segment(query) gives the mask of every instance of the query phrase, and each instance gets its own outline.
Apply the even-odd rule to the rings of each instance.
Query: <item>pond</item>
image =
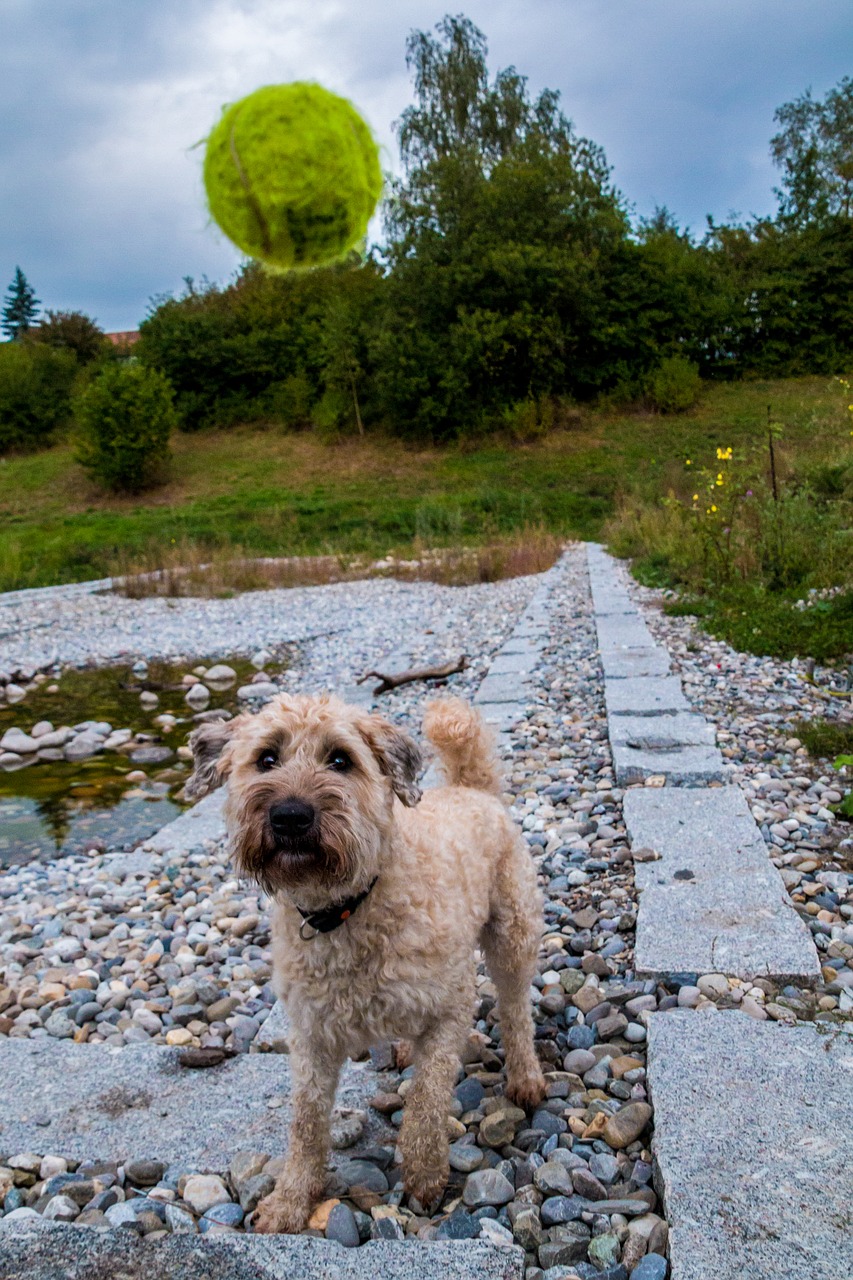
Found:
[[[0,705],[0,862],[0,868],[90,850],[132,847],[178,816],[184,807],[182,789],[191,769],[186,741],[198,720],[251,707],[253,700],[237,696],[240,688],[272,678],[287,666],[284,656],[268,657],[261,672],[246,658],[124,664],[97,668],[70,668],[36,676],[21,702]]]

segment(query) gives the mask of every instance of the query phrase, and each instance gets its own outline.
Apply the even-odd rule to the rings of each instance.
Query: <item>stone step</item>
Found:
[[[635,862],[635,877],[640,892],[635,963],[638,976],[656,977],[680,972],[721,973],[746,979],[760,977],[816,981],[820,972],[817,953],[808,930],[793,907],[740,788],[727,786],[707,789],[641,788],[627,790],[624,799],[624,818],[633,849],[650,848],[660,855],[659,860]]]
[[[235,1150],[252,1148],[283,1155],[290,1113],[290,1070],[287,1056],[277,1053],[243,1054],[207,1069],[192,1069],[180,1065],[181,1050],[162,1046],[129,1046],[119,1049],[47,1039],[2,1039],[0,1045],[0,1148],[6,1151],[50,1151],[78,1159],[150,1158],[215,1170],[226,1169]],[[361,1108],[385,1084],[368,1063],[347,1063],[336,1098],[339,1106]],[[369,1108],[367,1141],[388,1139],[394,1132]]]
[[[606,680],[623,679],[632,679],[640,677],[662,677],[670,674],[671,666],[668,653],[657,645],[652,647],[620,650],[608,649],[600,649],[600,660]]]
[[[605,699],[608,717],[627,715],[636,716],[653,716],[661,713],[672,714],[689,710],[690,706],[684,695],[679,677],[674,675],[665,675],[605,680]]]
[[[238,1233],[212,1235],[176,1234],[151,1242],[125,1230],[98,1231],[36,1218],[4,1226],[0,1218],[0,1278],[6,1280],[105,1280],[109,1277],[124,1280],[436,1280],[524,1280],[524,1252],[518,1247],[501,1247],[482,1241],[420,1243],[373,1240],[359,1248],[348,1249],[336,1243],[307,1236],[260,1236]]]
[[[659,713],[653,717],[624,715],[614,717],[608,724],[617,783],[622,786],[638,782],[652,776],[663,776],[668,784],[696,786],[724,780],[728,774],[725,763],[715,744],[715,731],[701,716],[688,712],[672,714]]]
[[[662,1192],[668,1221],[672,1280],[788,1280],[824,1277],[828,1280],[848,1280],[853,1274],[853,1191],[850,1160],[850,1136],[853,1131],[853,1036],[843,1028],[756,1022],[740,1012],[703,1013],[684,1010],[650,1016],[647,1072],[654,1106],[656,1184]]]
[[[611,651],[621,654],[630,651],[651,649],[655,647],[654,637],[641,617],[637,614],[624,614],[622,615],[597,615],[596,620],[599,648],[602,652]]]

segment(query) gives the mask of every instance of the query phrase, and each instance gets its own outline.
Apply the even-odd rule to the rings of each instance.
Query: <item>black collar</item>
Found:
[[[300,929],[300,936],[305,940],[309,940],[319,933],[328,933],[335,930],[351,917],[358,907],[368,896],[377,882],[377,876],[364,891],[337,904],[319,911],[307,912],[295,904],[304,921]],[[303,932],[306,925],[316,932],[307,934]]]

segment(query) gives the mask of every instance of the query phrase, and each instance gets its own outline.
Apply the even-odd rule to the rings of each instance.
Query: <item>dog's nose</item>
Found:
[[[289,799],[273,805],[269,811],[269,818],[272,829],[276,837],[281,838],[304,836],[310,829],[314,821],[315,811],[311,805],[298,799]]]

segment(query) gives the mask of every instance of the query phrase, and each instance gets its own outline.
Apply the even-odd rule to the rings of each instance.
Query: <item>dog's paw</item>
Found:
[[[281,1194],[274,1191],[259,1203],[255,1212],[252,1223],[253,1232],[272,1234],[276,1233],[297,1234],[305,1229],[313,1207],[313,1203],[307,1200]]]
[[[401,1072],[411,1066],[414,1060],[414,1051],[413,1046],[409,1040],[402,1040],[394,1042],[393,1047],[393,1051],[396,1069]]]
[[[440,1169],[430,1170],[420,1170],[404,1173],[404,1188],[410,1199],[416,1200],[426,1213],[439,1204],[446,1188],[449,1174],[449,1168],[445,1167]]]
[[[541,1071],[537,1070],[518,1077],[511,1077],[508,1081],[506,1089],[506,1097],[514,1104],[525,1110],[530,1110],[536,1108],[546,1096],[547,1086]]]

